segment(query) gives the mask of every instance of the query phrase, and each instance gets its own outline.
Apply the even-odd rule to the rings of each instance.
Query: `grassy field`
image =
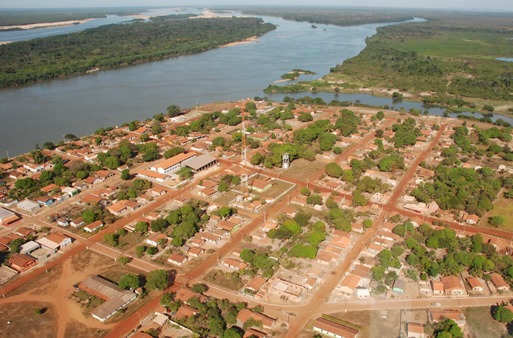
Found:
[[[468,327],[468,332],[470,332],[470,336],[475,338],[482,337],[508,337],[507,332],[505,325],[498,322],[493,319],[490,313],[490,307],[479,307],[477,308],[468,308],[464,310]]]
[[[303,159],[298,159],[291,163],[289,169],[285,170],[280,170],[280,172],[287,176],[295,179],[304,180],[308,177],[312,177],[312,175],[317,173],[321,170],[325,168],[326,162],[315,161],[311,162]],[[312,181],[313,184],[313,178]]]
[[[497,228],[501,229],[513,231],[513,203],[509,200],[503,197],[499,197],[494,204],[494,209],[487,214],[480,223],[480,225],[490,226],[487,221],[489,217],[495,216],[499,215],[505,218],[505,222]]]

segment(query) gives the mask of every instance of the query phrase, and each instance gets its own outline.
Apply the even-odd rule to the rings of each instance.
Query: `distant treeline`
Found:
[[[171,15],[146,22],[136,22],[121,24],[108,25],[75,33],[8,44],[0,47],[0,88],[21,85],[42,80],[47,80],[68,75],[84,73],[89,70],[97,68],[101,69],[118,67],[143,62],[159,60],[175,56],[201,52],[221,46],[225,44],[264,34],[276,28],[276,27],[257,18],[237,18],[181,19]]]
[[[365,9],[343,8],[325,8],[321,9],[307,8],[259,8],[257,9],[249,9],[243,10],[243,14],[256,15],[262,15],[278,17],[288,20],[302,22],[306,22],[318,24],[328,24],[340,26],[349,26],[373,23],[398,22],[414,19],[411,15],[394,11]]]
[[[0,11],[0,26],[22,25],[40,23],[80,20],[91,18],[97,18],[104,17],[109,14],[122,16],[136,14],[140,13],[147,8],[103,8],[95,9],[87,8],[89,9],[84,9],[40,10],[8,10]]]

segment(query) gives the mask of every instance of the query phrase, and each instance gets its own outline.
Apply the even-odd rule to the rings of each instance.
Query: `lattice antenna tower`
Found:
[[[245,109],[246,105],[245,103],[243,108],[242,106],[241,116],[242,118],[242,144],[241,148],[242,158],[242,164],[243,168],[241,180],[247,188],[248,186],[248,177],[245,166],[247,165],[247,144],[246,137],[245,116]],[[248,101],[245,101],[246,104]]]

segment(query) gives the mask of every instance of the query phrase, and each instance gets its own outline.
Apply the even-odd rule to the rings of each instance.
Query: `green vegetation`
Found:
[[[35,10],[31,9],[30,11],[25,10],[21,11],[17,10],[8,10],[0,11],[0,26],[24,25],[29,24],[66,21],[81,20],[91,18],[99,18],[104,17],[107,15],[115,15],[124,16],[141,13],[145,8],[111,8],[93,9],[89,8],[87,9],[39,9]]]
[[[286,73],[281,76],[282,79],[287,80],[295,80],[300,77],[301,74],[310,75],[314,75],[317,73],[308,70],[296,69],[293,70],[293,71]]]
[[[500,304],[500,305],[493,307],[492,308],[493,318],[498,321],[502,323],[508,323],[512,321],[513,321],[513,312],[504,306],[506,304]]]
[[[331,69],[332,73],[325,78],[326,81],[340,80],[364,88],[397,88],[404,92],[419,94],[423,92],[434,92],[434,96],[426,96],[422,99],[427,103],[432,103],[462,107],[475,108],[475,104],[464,98],[476,98],[488,100],[508,101],[512,99],[511,87],[513,64],[496,60],[496,57],[513,55],[513,49],[509,40],[511,23],[502,18],[488,16],[477,21],[474,17],[460,15],[455,17],[437,17],[427,22],[402,24],[380,28],[375,36],[367,39],[367,47],[356,57],[346,60],[343,64]],[[482,110],[493,110],[489,103],[483,103]],[[485,25],[484,18],[488,21]]]
[[[148,273],[145,286],[148,290],[165,290],[170,284],[171,283],[170,278],[168,271],[164,270],[155,270]]]
[[[244,331],[235,325],[237,321],[237,316],[240,311],[247,308],[247,304],[242,302],[233,303],[226,299],[207,298],[204,300],[199,297],[193,297],[185,301],[189,306],[195,309],[199,313],[186,318],[177,319],[178,323],[190,329],[199,336],[203,337],[210,336],[231,338],[236,337],[240,338],[244,335]],[[175,300],[175,293],[168,293],[163,295],[160,302],[164,306],[174,312],[178,310],[183,304],[181,300]]]
[[[270,258],[268,254],[263,252],[256,252],[252,250],[243,249],[240,255],[240,257],[242,260],[250,265],[250,267],[246,268],[245,274],[255,275],[259,273],[265,277],[270,278],[274,274],[278,267],[278,262]]]
[[[0,57],[2,61],[0,68],[0,88],[25,84],[37,81],[51,79],[56,77],[83,73],[94,68],[113,68],[143,62],[158,60],[176,56],[201,52],[232,42],[242,40],[251,36],[261,35],[273,30],[275,26],[263,23],[261,19],[251,18],[214,18],[210,19],[178,20],[173,16],[152,18],[149,22],[133,22],[129,24],[108,25],[75,33],[20,42],[0,46]]]
[[[366,9],[344,8],[314,9],[316,8],[279,8],[273,7],[272,9],[268,8],[260,8],[244,9],[242,13],[253,15],[260,15],[280,17],[287,20],[320,24],[328,24],[340,26],[345,26],[358,25],[372,23],[395,22],[408,20],[413,18],[410,14],[406,14],[395,10],[387,10],[381,9],[377,11]]]
[[[500,274],[509,282],[513,281],[513,259],[509,256],[498,253],[492,245],[484,242],[483,237],[479,234],[468,237],[458,238],[454,230],[447,228],[435,230],[428,224],[423,224],[416,228],[409,221],[395,226],[392,231],[403,238],[404,240],[396,243],[390,252],[394,258],[402,258],[415,271],[409,274],[410,278],[416,278],[420,275],[421,279],[425,280],[429,277],[456,275],[463,271],[468,271],[469,274],[482,278],[489,278],[489,274],[496,272]],[[382,272],[386,269],[386,261],[382,261],[381,256],[384,251],[378,255]]]

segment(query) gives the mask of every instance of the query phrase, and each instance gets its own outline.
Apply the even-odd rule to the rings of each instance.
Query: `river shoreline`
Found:
[[[22,25],[0,26],[0,32],[2,31],[18,29],[25,30],[37,29],[44,28],[50,28],[64,26],[76,25],[85,23],[95,19],[91,18],[87,18],[89,19],[78,20],[62,21],[54,22],[38,23]]]

